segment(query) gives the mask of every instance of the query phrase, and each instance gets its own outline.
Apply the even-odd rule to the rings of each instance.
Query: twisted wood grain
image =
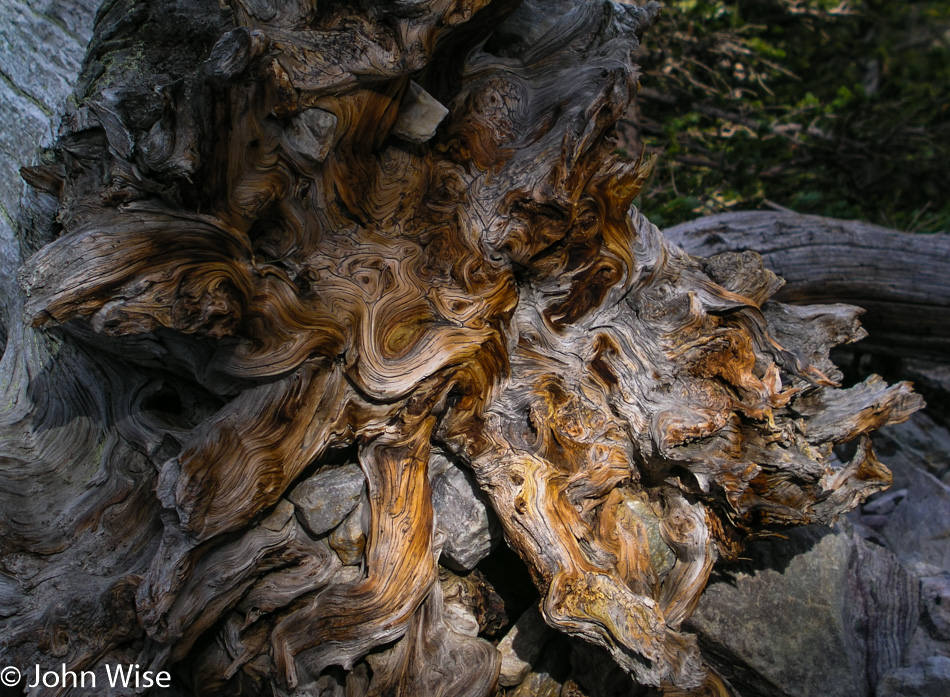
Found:
[[[118,0],[100,13],[80,96],[46,162],[26,174],[37,190],[34,248],[21,273],[29,325],[17,326],[4,360],[2,525],[4,593],[12,610],[0,626],[4,648],[24,663],[54,656],[76,670],[127,660],[173,670],[182,688],[201,695],[284,694],[332,685],[351,694],[491,694],[500,668],[498,650],[444,601],[428,467],[432,452],[470,470],[540,594],[543,619],[557,630],[602,648],[634,681],[677,693],[712,686],[693,637],[681,631],[718,559],[735,559],[747,538],[790,524],[829,521],[890,481],[865,439],[851,463],[837,463],[831,447],[905,418],[921,404],[906,383],[888,387],[879,377],[843,390],[827,350],[861,336],[854,307],[787,307],[770,300],[780,283],[755,254],[690,258],[631,206],[651,164],[621,160],[611,138],[638,85],[632,54],[657,8],[602,2],[424,0],[353,5],[247,0],[136,5]],[[346,461],[360,464],[366,497],[335,530],[314,537],[298,522],[287,493],[301,479]],[[176,38],[184,45],[169,58],[125,53],[129,45],[162,45]],[[188,4],[195,35],[174,38],[173,20]]]

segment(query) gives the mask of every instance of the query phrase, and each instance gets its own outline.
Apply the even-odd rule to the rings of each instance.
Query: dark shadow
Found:
[[[505,612],[513,624],[532,604],[538,602],[540,597],[526,566],[519,556],[505,544],[500,544],[492,553],[478,564],[478,569],[504,600]]]

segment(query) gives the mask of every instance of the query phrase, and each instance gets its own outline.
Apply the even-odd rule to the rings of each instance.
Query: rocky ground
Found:
[[[905,423],[884,429],[874,437],[877,455],[895,474],[892,488],[873,497],[833,528],[814,526],[788,531],[786,540],[762,540],[749,547],[747,561],[719,570],[689,624],[699,636],[704,652],[741,695],[852,697],[945,697],[950,694],[950,433],[950,369],[930,361],[903,361],[899,376],[914,380],[930,405]]]

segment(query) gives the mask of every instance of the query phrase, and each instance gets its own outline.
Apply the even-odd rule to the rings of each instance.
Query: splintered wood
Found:
[[[502,656],[459,593],[464,581],[439,564],[445,537],[434,508],[430,465],[459,469],[473,486],[530,572],[547,626],[601,649],[637,683],[676,693],[725,694],[718,677],[708,675],[694,637],[681,631],[718,560],[735,559],[748,538],[792,524],[829,522],[890,481],[865,438],[868,432],[906,417],[921,405],[906,383],[890,387],[877,377],[845,390],[827,353],[832,345],[861,338],[856,308],[842,305],[792,308],[768,300],[782,284],[751,252],[695,259],[674,246],[632,206],[650,165],[619,158],[612,135],[638,88],[633,53],[657,8],[586,0],[427,0],[349,3],[251,1],[119,2],[102,9],[77,100],[44,164],[24,172],[34,189],[22,281],[29,326],[13,330],[3,365],[0,639],[12,660],[96,671],[126,661],[171,671],[182,690],[202,695],[341,694],[487,696],[496,690]],[[345,483],[292,496],[301,483],[356,462],[364,488],[339,499]],[[851,461],[839,462],[831,448],[859,439]]]

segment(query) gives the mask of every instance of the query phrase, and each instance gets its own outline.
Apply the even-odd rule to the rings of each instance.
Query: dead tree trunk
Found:
[[[24,172],[35,192],[21,240],[30,254],[20,275],[28,325],[13,323],[2,367],[0,506],[0,644],[10,664],[93,672],[99,691],[117,663],[170,672],[180,692],[204,695],[489,695],[500,684],[515,694],[540,693],[491,641],[497,593],[478,571],[495,544],[492,517],[529,570],[547,626],[601,649],[637,683],[675,692],[720,688],[681,625],[695,605],[716,560],[736,558],[746,539],[792,524],[829,521],[890,481],[868,446],[867,432],[906,417],[921,404],[905,383],[889,387],[879,378],[840,390],[829,347],[861,337],[856,308],[842,305],[791,307],[768,300],[781,283],[752,253],[690,258],[630,206],[647,172],[643,163],[619,160],[611,137],[637,86],[632,54],[656,9],[594,1],[422,0],[357,4],[115,0],[101,9],[74,107],[45,163]],[[851,462],[837,463],[831,447],[857,438],[861,442]],[[29,694],[84,694],[52,685]]]

